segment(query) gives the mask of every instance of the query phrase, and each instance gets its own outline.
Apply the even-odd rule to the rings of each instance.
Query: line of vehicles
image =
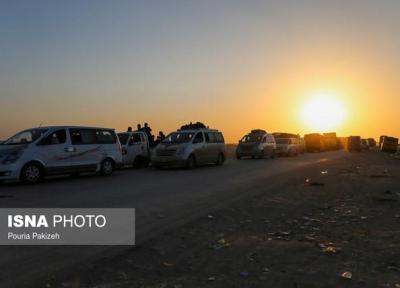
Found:
[[[63,174],[76,176],[82,173],[93,172],[103,175],[111,175],[116,169],[124,166],[145,167],[150,164],[157,169],[167,166],[184,166],[191,169],[199,165],[210,164],[222,165],[225,161],[227,153],[223,134],[218,130],[205,127],[194,127],[186,125],[171,133],[155,147],[151,147],[151,141],[147,133],[140,131],[130,131],[117,134],[114,129],[94,127],[70,126],[61,126],[41,127],[23,130],[0,144],[0,181],[9,180],[18,180],[28,183],[35,183],[41,181],[45,176]],[[254,129],[241,139],[236,149],[236,158],[240,160],[244,157],[259,158],[273,158],[277,156],[295,156],[307,152],[339,149],[340,143],[334,132],[328,135],[310,134],[302,138],[298,134],[282,133],[268,133],[264,130]]]

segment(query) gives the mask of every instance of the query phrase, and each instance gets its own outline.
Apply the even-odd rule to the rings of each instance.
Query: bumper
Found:
[[[20,175],[20,168],[13,164],[9,165],[0,165],[0,180],[18,180]]]
[[[176,156],[154,156],[151,158],[151,162],[153,166],[182,166],[186,165],[186,160],[187,159]]]
[[[262,156],[262,151],[258,150],[246,150],[244,151],[238,151],[237,150],[236,155],[244,157],[249,156]]]

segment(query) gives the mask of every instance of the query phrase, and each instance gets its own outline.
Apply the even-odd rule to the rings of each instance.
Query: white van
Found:
[[[74,175],[84,172],[97,172],[103,175],[108,175],[112,174],[115,168],[121,165],[122,161],[121,146],[117,136],[113,129],[103,128],[68,126],[54,126],[46,127],[34,128],[22,131],[0,144],[0,181],[5,180],[19,180],[29,183],[34,183],[40,181],[45,175],[64,174],[70,174]]]
[[[301,137],[297,134],[287,133],[275,132],[277,133],[273,133],[273,134],[275,138],[277,150],[277,154],[283,156],[296,156],[301,153],[302,153],[302,148],[300,138]]]
[[[213,163],[217,165],[222,165],[226,158],[226,149],[223,134],[217,130],[205,128],[194,128],[192,129],[181,129],[168,135],[152,152],[151,160],[153,167],[160,168],[166,166],[184,166],[189,169],[193,169],[195,167],[200,165]]]
[[[148,166],[151,158],[150,153],[150,142],[146,133],[141,131],[136,131],[132,132],[126,132],[118,133],[118,137],[122,146],[122,159],[123,165],[130,165],[134,167],[144,167]]]
[[[250,133],[246,135],[240,140],[238,145],[236,149],[236,158],[239,159],[248,156],[254,159],[256,157],[261,158],[265,157],[274,158],[276,153],[276,145],[275,140],[273,135],[268,133],[264,130],[258,129],[253,129]]]

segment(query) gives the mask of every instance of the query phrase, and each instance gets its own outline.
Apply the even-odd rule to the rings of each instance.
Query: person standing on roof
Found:
[[[150,145],[151,147],[154,143],[154,137],[151,133],[152,129],[149,127],[148,123],[144,123],[144,127],[142,129],[143,132],[145,132],[149,140]]]

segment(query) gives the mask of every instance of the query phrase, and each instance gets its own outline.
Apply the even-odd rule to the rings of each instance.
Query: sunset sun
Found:
[[[346,110],[343,104],[337,96],[329,94],[319,94],[313,96],[306,101],[303,106],[301,110],[301,115],[302,119],[309,129],[313,129],[316,132],[327,132],[335,129],[339,127],[344,121],[346,117]]]

